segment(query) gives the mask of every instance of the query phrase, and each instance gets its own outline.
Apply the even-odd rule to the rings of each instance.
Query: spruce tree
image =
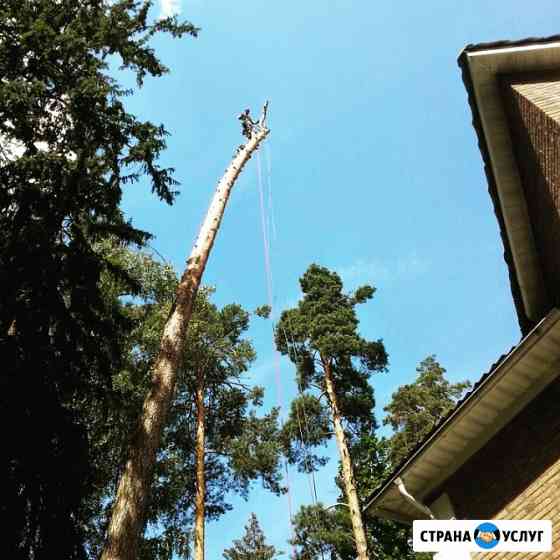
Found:
[[[169,204],[174,200],[176,183],[172,170],[158,164],[167,134],[164,126],[139,119],[126,110],[126,97],[133,93],[120,85],[111,64],[131,73],[140,87],[147,76],[158,77],[168,71],[151,46],[151,39],[162,32],[177,36],[197,34],[193,25],[170,18],[155,21],[150,14],[151,1],[123,0],[4,0],[0,5],[0,269],[0,347],[3,375],[0,422],[12,426],[3,442],[0,519],[4,534],[3,551],[6,558],[84,558],[85,501],[98,475],[91,470],[89,428],[73,404],[85,398],[105,406],[113,396],[110,373],[119,368],[123,338],[131,326],[118,306],[107,306],[99,287],[102,273],[126,276],[93,248],[95,243],[113,235],[122,244],[143,244],[150,236],[126,221],[118,208],[124,189],[142,184],[144,176],[156,196]],[[128,294],[138,289],[129,281]]]
[[[231,548],[224,550],[223,556],[228,560],[272,560],[279,555],[274,546],[266,544],[265,536],[258,522],[256,515],[252,513],[248,523],[245,527],[245,534],[240,540],[234,540]]]

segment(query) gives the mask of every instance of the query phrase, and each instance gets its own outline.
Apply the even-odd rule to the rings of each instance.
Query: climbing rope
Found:
[[[265,271],[266,285],[271,317],[274,321],[274,312],[273,289],[272,271],[270,259],[270,246],[267,223],[265,206],[265,202],[260,151],[257,151],[257,177],[259,196],[261,219],[261,225],[263,240]],[[277,394],[277,405],[282,410],[284,398],[281,380],[280,361],[280,357],[276,348],[273,335],[272,341],[273,351],[275,358],[275,378]],[[284,458],[284,464],[288,506],[288,510],[290,530],[292,541],[294,537],[293,516],[291,490],[288,461]],[[292,555],[295,556],[294,548],[292,544]],[[284,424],[282,418],[280,423]],[[274,332],[274,322],[273,324],[273,334]]]
[[[284,399],[281,374],[280,356],[275,346],[274,339],[276,332],[274,298],[274,286],[270,254],[270,238],[277,239],[277,232],[274,214],[271,179],[271,156],[270,149],[266,143],[265,150],[267,173],[266,179],[263,180],[262,165],[260,151],[257,152],[257,175],[264,254],[265,273],[268,301],[271,311],[271,315],[273,322],[273,351],[275,358],[275,376],[278,407],[282,409]],[[304,401],[300,400],[302,416],[297,405],[296,414],[300,436],[304,452],[304,459],[307,463],[309,455],[308,447],[310,431]],[[292,541],[294,536],[292,502],[288,461],[284,460],[289,516]],[[292,329],[289,327],[291,342],[288,337],[284,328],[283,333],[289,353],[294,359],[294,363],[298,362],[299,357],[293,337]],[[307,471],[312,503],[318,505],[317,488],[314,471]],[[299,396],[303,396],[301,384],[297,383]],[[265,187],[268,195],[267,204],[268,208],[265,207]],[[324,560],[324,553],[322,543],[320,552],[323,560]],[[295,558],[294,548],[292,544],[292,554]]]

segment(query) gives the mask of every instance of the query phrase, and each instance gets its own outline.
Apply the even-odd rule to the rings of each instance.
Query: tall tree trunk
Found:
[[[344,487],[350,513],[355,541],[358,555],[357,560],[369,560],[366,538],[354,476],[353,469],[343,428],[335,390],[330,361],[321,357],[322,362],[325,375],[325,383],[332,413],[335,435],[341,459]]]
[[[205,395],[204,378],[204,373],[200,370],[197,374],[196,401],[196,410],[197,414],[196,425],[196,444],[195,449],[196,471],[195,523],[195,531],[194,560],[204,560],[205,550],[205,495],[206,491],[205,478],[205,406],[204,399]]]
[[[162,432],[175,387],[184,336],[191,316],[194,300],[232,188],[244,166],[270,131],[265,124],[267,104],[257,127],[251,127],[248,142],[239,149],[218,185],[177,289],[175,302],[165,325],[158,355],[153,366],[151,388],[144,402],[139,424],[130,446],[128,459],[119,484],[101,560],[136,560],[138,544],[145,522],[146,511],[156,458]]]

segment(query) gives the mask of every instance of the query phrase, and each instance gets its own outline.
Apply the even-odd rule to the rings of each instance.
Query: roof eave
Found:
[[[469,421],[469,417],[479,418],[482,410],[487,411],[490,403],[497,407],[494,419],[489,419],[487,426],[483,428],[480,435],[465,443],[465,448],[458,451],[449,463],[449,468],[438,470],[436,474],[425,482],[410,486],[414,497],[421,499],[439,487],[548,385],[557,377],[560,360],[560,310],[554,309],[496,366],[477,383],[473,389],[457,406],[428,436],[371,497],[364,508],[364,511],[380,517],[409,522],[418,517],[404,503],[395,505],[396,488],[393,482],[400,477],[408,483],[413,480],[413,469],[420,470],[424,467],[421,463],[431,464],[438,445],[451,445],[453,432]],[[508,374],[510,384],[519,385],[526,363],[540,363],[531,369],[532,378],[528,379],[522,393],[513,395],[510,403],[504,400],[503,391],[508,388]],[[390,491],[393,504],[386,499]]]
[[[476,132],[488,182],[488,187],[499,224],[505,251],[504,257],[508,265],[511,287],[522,332],[527,333],[534,324],[543,317],[550,306],[542,275],[526,203],[513,151],[507,119],[502,104],[498,81],[499,75],[552,69],[560,67],[560,36],[538,39],[527,39],[516,42],[505,42],[469,45],[460,53],[458,60],[473,116],[473,126]]]

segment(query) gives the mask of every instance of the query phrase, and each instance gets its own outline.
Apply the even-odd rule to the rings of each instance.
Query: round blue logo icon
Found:
[[[476,543],[482,548],[487,550],[495,547],[499,543],[500,539],[500,532],[498,528],[492,523],[486,522],[481,524],[474,530],[474,538]]]

